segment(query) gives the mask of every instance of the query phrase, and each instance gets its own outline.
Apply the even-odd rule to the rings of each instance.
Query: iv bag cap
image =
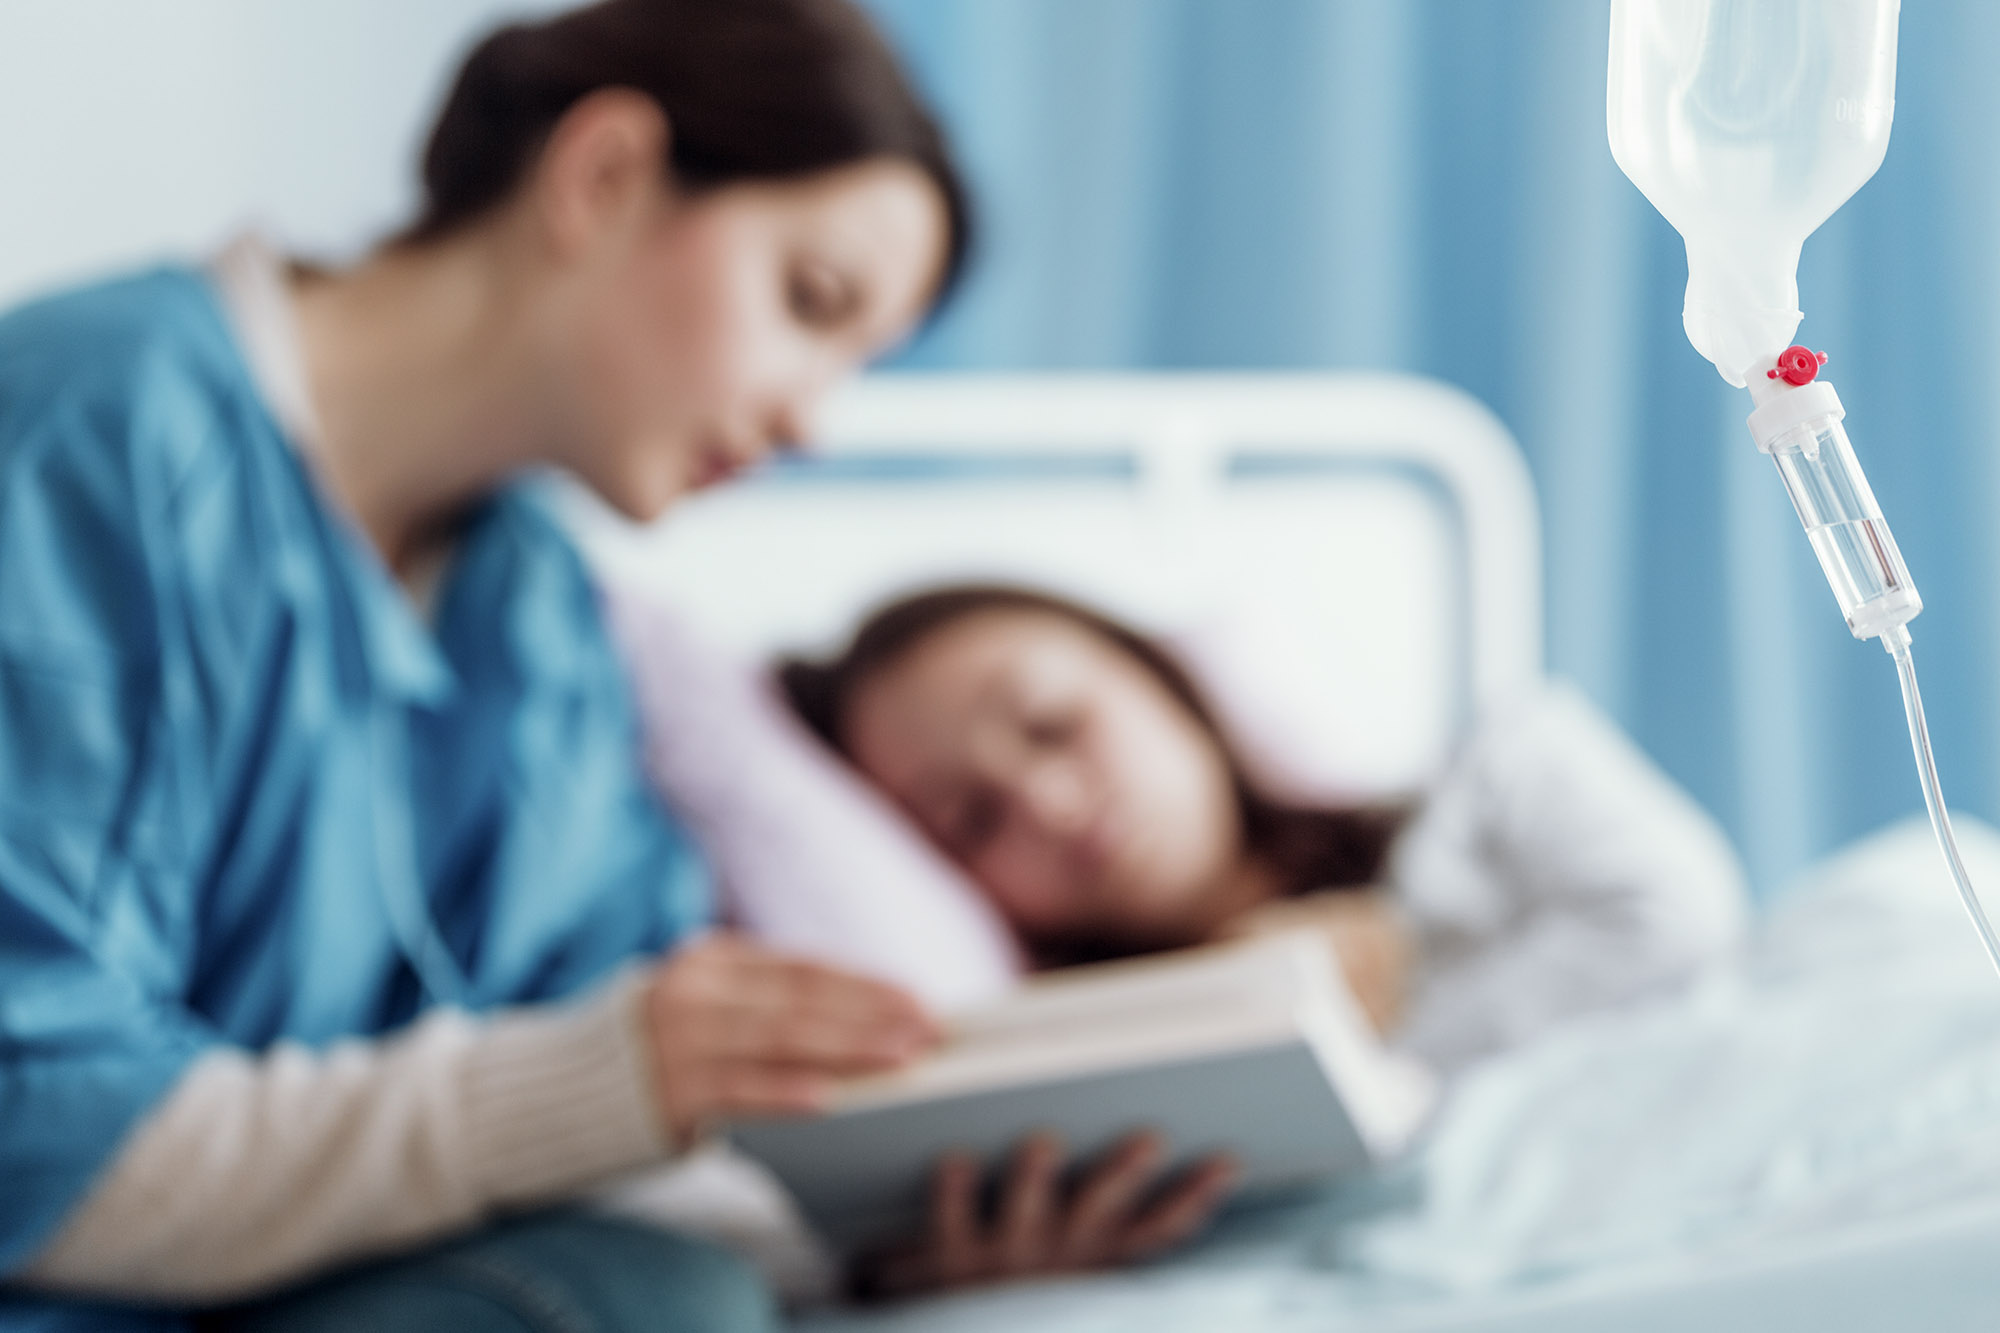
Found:
[[[1794,388],[1782,389],[1755,409],[1747,419],[1749,429],[1759,449],[1770,454],[1780,439],[1800,425],[1824,419],[1839,420],[1844,418],[1844,409],[1833,387],[1824,381],[1814,380]]]
[[[1815,352],[1801,345],[1794,345],[1778,356],[1776,367],[1766,372],[1768,379],[1782,379],[1792,386],[1801,387],[1813,381],[1817,376],[1819,369],[1829,360],[1825,352]]]

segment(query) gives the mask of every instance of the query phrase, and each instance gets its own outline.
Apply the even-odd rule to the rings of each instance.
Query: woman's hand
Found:
[[[1308,929],[1327,938],[1347,983],[1378,1034],[1388,1034],[1400,1020],[1413,959],[1413,943],[1383,890],[1328,890],[1270,902],[1243,915],[1230,924],[1226,934],[1241,935]]]
[[[730,1115],[804,1113],[820,1109],[834,1079],[898,1067],[936,1044],[941,1031],[912,998],[892,986],[771,951],[734,935],[717,933],[677,951],[655,966],[643,998],[646,1032],[653,1053],[657,1101],[676,1147],[691,1144],[713,1120]]]
[[[1234,1182],[1237,1168],[1225,1156],[1210,1157],[1161,1183],[1166,1145],[1157,1133],[1138,1133],[1125,1138],[1093,1163],[1073,1185],[1064,1187],[1064,1152],[1053,1135],[1030,1136],[1015,1153],[991,1217],[981,1209],[981,1178],[976,1162],[960,1154],[939,1162],[933,1181],[928,1232],[918,1243],[868,1262],[858,1280],[867,1295],[892,1296],[985,1281],[1099,1268],[1144,1259],[1186,1240],[1202,1227]]]

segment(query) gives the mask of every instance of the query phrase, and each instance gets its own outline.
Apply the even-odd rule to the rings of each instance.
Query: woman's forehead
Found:
[[[1081,661],[1093,648],[1094,634],[1048,613],[1011,609],[977,612],[930,635],[870,674],[856,690],[849,720],[850,740],[865,768],[904,766],[915,751],[934,756],[963,745],[971,731],[987,718],[1012,707],[1021,678],[1039,666]]]
[[[889,303],[921,305],[941,277],[947,253],[950,224],[943,199],[936,185],[913,164],[886,158],[845,165],[803,177],[735,183],[693,195],[688,206],[697,212],[751,218],[802,239],[809,238],[820,250],[894,287],[883,295]]]
[[[1026,668],[1053,663],[1115,657],[1115,650],[1093,631],[1062,616],[1030,608],[998,608],[976,612],[937,631],[902,656],[903,673],[935,691],[982,698],[1000,688]]]

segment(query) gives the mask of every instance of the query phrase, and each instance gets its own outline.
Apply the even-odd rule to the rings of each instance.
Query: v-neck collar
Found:
[[[438,706],[457,694],[459,679],[422,611],[350,515],[328,494],[317,465],[321,435],[309,396],[307,370],[281,254],[253,233],[237,238],[205,268],[205,276],[252,385],[288,446],[336,555],[350,573],[351,607],[372,678],[393,696],[417,704]],[[427,610],[440,609],[455,569],[490,514],[476,515],[459,541],[459,548],[426,590]]]

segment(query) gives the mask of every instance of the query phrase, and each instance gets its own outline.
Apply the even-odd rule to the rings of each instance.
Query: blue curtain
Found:
[[[1421,371],[1459,384],[1491,405],[1524,443],[1545,506],[1551,667],[1579,682],[1730,827],[1764,893],[1827,849],[1921,806],[1890,661],[1848,636],[1776,477],[1743,428],[1747,402],[1687,346],[1679,321],[1686,262],[1677,236],[1614,167],[1604,137],[1607,0],[870,0],[938,103],[980,193],[985,231],[979,263],[959,301],[903,358],[909,365],[964,368],[1363,367]],[[1992,383],[2000,326],[2000,7],[1987,0],[1928,0],[1904,8],[1895,131],[1883,171],[1809,242],[1800,274],[1805,342],[1828,351],[1854,439],[1928,608],[1912,627],[1948,796],[1956,807],[1993,817],[2000,802],[2000,702],[1990,684],[2000,653],[2000,444]]]

